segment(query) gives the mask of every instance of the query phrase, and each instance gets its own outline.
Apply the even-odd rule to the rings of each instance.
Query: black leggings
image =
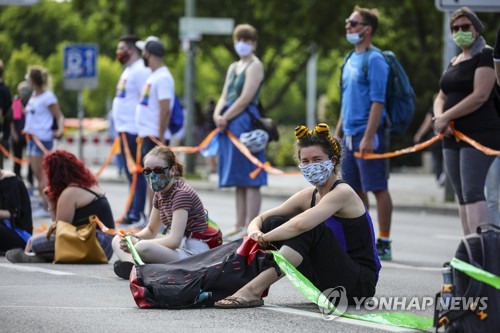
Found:
[[[351,304],[353,303],[353,297],[372,297],[375,293],[376,279],[376,273],[368,268],[357,263],[346,253],[329,228],[323,222],[316,227],[293,238],[283,241],[272,242],[272,244],[278,248],[285,245],[291,248],[297,252],[302,256],[303,262],[296,268],[317,287],[321,291],[331,288],[342,286],[346,289],[348,299]],[[287,221],[288,219],[278,216],[273,216],[266,219],[263,223],[262,232],[266,233],[278,227]]]

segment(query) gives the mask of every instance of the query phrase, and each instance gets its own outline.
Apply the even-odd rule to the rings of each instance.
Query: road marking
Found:
[[[439,234],[432,234],[431,237],[439,239],[447,240],[451,240],[455,241],[460,240],[464,237],[462,236],[453,235]]]
[[[129,307],[92,307],[94,306],[88,307],[67,306],[63,306],[33,305],[0,305],[0,308],[32,308],[53,309],[61,309],[82,310],[90,310],[92,311],[97,310],[101,311],[102,310],[140,310],[139,308]]]
[[[9,264],[3,263],[5,264],[0,264],[0,267],[8,268],[16,270],[34,272],[38,272],[55,275],[74,275],[76,274],[72,273],[60,271],[50,269],[46,269],[38,267],[24,266],[25,265],[15,264]]]
[[[411,329],[381,324],[347,318],[342,317],[338,317],[333,320],[335,322],[339,322],[347,324],[352,325],[367,327],[378,329],[388,332],[419,332],[421,331]],[[278,306],[276,305],[265,305],[257,309],[268,310],[285,313],[310,317],[325,320],[321,314],[308,311]]]
[[[414,270],[429,271],[440,271],[443,269],[440,267],[436,267],[414,266],[403,264],[391,262],[383,262],[382,265],[383,268],[397,268]]]

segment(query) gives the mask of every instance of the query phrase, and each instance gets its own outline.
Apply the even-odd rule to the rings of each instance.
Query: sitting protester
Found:
[[[88,221],[90,216],[95,215],[110,229],[114,228],[114,221],[111,208],[105,194],[98,185],[98,181],[86,166],[71,153],[61,150],[57,150],[46,155],[43,159],[42,169],[47,179],[47,186],[44,191],[48,198],[50,212],[57,229],[57,221],[63,221],[70,222],[74,225],[79,225],[83,221]],[[15,263],[39,263],[54,261],[55,232],[47,239],[47,231],[34,236],[28,241],[25,250],[19,249],[10,250],[6,254],[7,259]],[[111,243],[112,237],[97,229],[98,241],[109,260],[113,254]]]
[[[204,233],[208,231],[208,221],[206,212],[200,199],[197,194],[183,179],[183,166],[178,161],[171,150],[163,146],[156,146],[144,158],[144,167],[143,172],[150,187],[154,193],[153,206],[147,226],[139,232],[132,235],[131,239],[137,252],[145,263],[166,263],[185,258],[191,255],[209,250],[208,239],[204,238]],[[128,279],[133,266],[133,260],[124,239],[120,236],[116,236],[113,241],[113,248],[119,259],[114,265],[114,271],[121,278]],[[166,236],[156,238],[163,224],[168,232]]]
[[[12,172],[0,169],[0,253],[4,254],[8,250],[15,248],[25,248],[27,240],[31,237],[33,228],[31,212],[30,198],[24,182]]]
[[[294,195],[281,205],[265,212],[254,218],[248,228],[248,235],[262,246],[267,246],[269,242],[279,248],[280,253],[321,291],[343,285],[346,291],[348,300],[352,303],[354,297],[370,297],[374,295],[380,268],[380,264],[375,247],[375,240],[371,218],[362,201],[351,187],[340,179],[338,175],[341,158],[341,147],[338,139],[330,137],[327,124],[318,124],[314,131],[310,131],[304,126],[297,127],[295,133],[298,139],[297,148],[300,169],[306,180],[314,186],[303,190]],[[264,271],[234,294],[216,303],[216,307],[229,308],[253,307],[263,305],[262,294],[269,286],[280,278],[273,267]]]

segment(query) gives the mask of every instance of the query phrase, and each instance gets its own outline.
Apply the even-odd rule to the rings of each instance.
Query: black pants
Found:
[[[296,268],[321,291],[331,288],[342,286],[346,289],[348,299],[350,303],[353,303],[353,297],[370,297],[374,295],[377,278],[375,272],[367,267],[361,265],[356,262],[346,253],[329,228],[323,222],[316,227],[293,238],[283,241],[273,242],[273,245],[279,248],[284,245],[288,246],[299,253],[303,258],[302,263]],[[285,223],[288,219],[278,216],[274,216],[266,219],[263,224],[262,232],[266,233]]]
[[[23,248],[27,245],[22,238],[12,229],[8,227],[0,220],[0,251],[6,251],[15,248]]]
[[[20,135],[19,139],[16,143],[16,141],[12,141],[12,143],[13,153],[16,158],[22,159],[23,157],[23,151],[26,147],[26,141],[24,137],[25,136]],[[17,163],[14,163],[13,171],[18,177],[22,178],[21,173],[21,165]],[[33,186],[33,174],[30,166],[28,164],[28,174],[27,179],[29,183]]]

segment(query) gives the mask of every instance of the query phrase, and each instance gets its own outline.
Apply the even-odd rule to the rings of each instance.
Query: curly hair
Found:
[[[337,162],[335,168],[335,172],[338,173],[338,167],[340,164],[342,156],[342,147],[340,141],[336,138],[329,135],[329,126],[324,123],[320,123],[311,131],[306,126],[302,125],[296,127],[294,132],[297,139],[296,147],[298,159],[300,160],[300,149],[312,146],[320,146],[325,153],[327,154],[329,159],[335,158]]]
[[[98,182],[96,178],[84,164],[83,162],[76,158],[76,156],[64,150],[56,150],[46,155],[43,159],[42,168],[47,180],[47,186],[46,193],[52,205],[56,210],[57,202],[61,194],[68,186],[73,185],[88,188],[98,184]]]

